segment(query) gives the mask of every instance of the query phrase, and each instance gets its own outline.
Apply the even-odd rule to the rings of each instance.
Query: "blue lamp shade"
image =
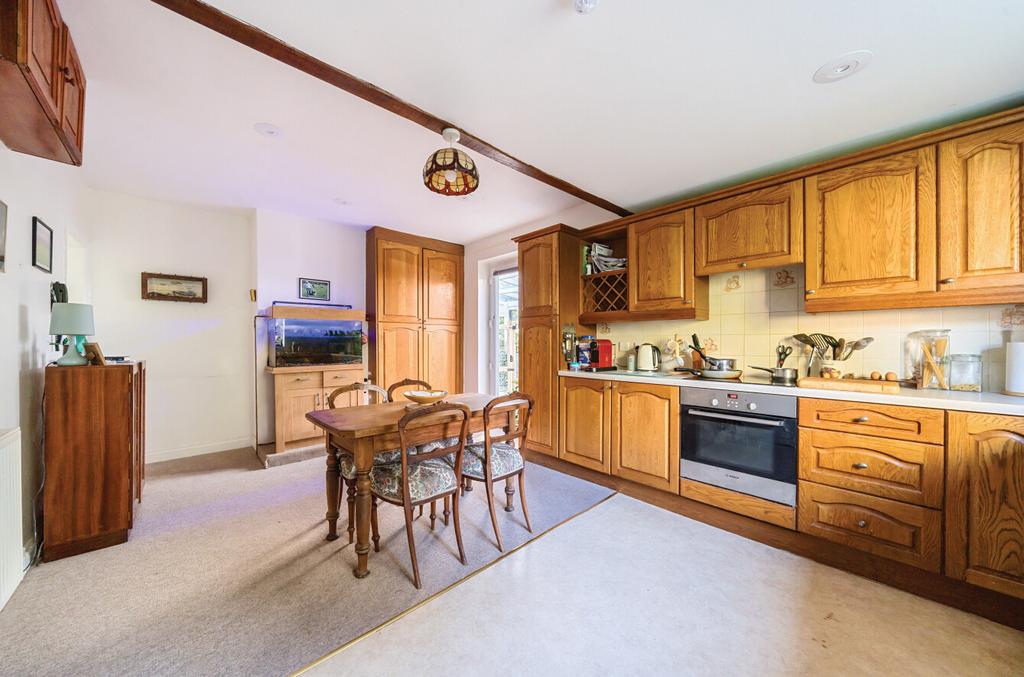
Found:
[[[95,334],[93,312],[93,308],[90,304],[70,303],[55,303],[52,307],[49,334],[54,335],[89,336]]]

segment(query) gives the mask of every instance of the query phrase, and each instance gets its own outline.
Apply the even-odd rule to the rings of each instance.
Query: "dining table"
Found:
[[[356,565],[353,573],[358,579],[369,575],[368,562],[370,546],[371,488],[370,475],[376,455],[400,448],[398,422],[412,407],[423,406],[406,401],[361,405],[311,411],[306,414],[306,419],[325,432],[327,437],[326,480],[326,519],[328,526],[327,541],[338,539],[337,524],[340,508],[342,481],[339,464],[341,455],[346,453],[352,456],[356,474],[354,512]],[[472,414],[468,423],[469,434],[484,430],[483,409],[495,396],[478,393],[461,393],[444,397],[444,401],[466,405]],[[436,433],[438,439],[458,436],[461,423],[452,420],[450,410],[447,414],[439,413],[437,423],[431,423],[432,417],[416,424],[418,432],[421,425],[432,428],[429,432]],[[508,413],[503,420],[492,414],[492,425],[503,427],[508,424]]]

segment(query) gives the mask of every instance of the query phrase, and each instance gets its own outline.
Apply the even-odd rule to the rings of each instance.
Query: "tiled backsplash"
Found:
[[[949,352],[981,354],[985,366],[983,389],[997,392],[1003,388],[1005,345],[1014,329],[1020,334],[1014,340],[1024,340],[1024,306],[986,306],[809,314],[804,311],[802,266],[771,269],[718,274],[710,277],[710,319],[705,321],[660,321],[601,324],[597,330],[597,336],[613,340],[620,363],[624,365],[627,349],[638,343],[651,342],[663,351],[663,369],[667,360],[664,343],[675,335],[688,344],[690,335],[696,332],[711,355],[736,358],[745,369],[750,365],[775,366],[775,347],[783,341],[795,348],[785,366],[798,366],[803,376],[806,372],[806,357],[802,355],[803,346],[791,338],[793,334],[821,332],[852,341],[869,335],[875,339],[865,350],[855,353],[843,369],[863,377],[875,370],[884,373],[890,370],[909,378],[912,369],[907,348],[907,335],[915,330],[941,328],[951,330]]]

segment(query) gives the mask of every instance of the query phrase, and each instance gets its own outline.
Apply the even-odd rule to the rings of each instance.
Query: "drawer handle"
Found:
[[[869,421],[869,417],[867,416],[860,416],[852,420],[855,423],[865,423]]]
[[[943,284],[951,284],[955,282],[955,278],[945,278],[939,281]]]
[[[861,528],[866,528],[868,524],[867,521],[862,519],[857,522],[857,526]]]
[[[297,381],[307,381],[312,380],[308,377],[298,377],[293,380]]]
[[[868,464],[862,462],[858,462],[853,464],[853,468],[856,469],[861,470],[866,469],[868,468]]]
[[[740,262],[739,265],[740,268],[744,268],[748,267],[748,263],[746,262]]]

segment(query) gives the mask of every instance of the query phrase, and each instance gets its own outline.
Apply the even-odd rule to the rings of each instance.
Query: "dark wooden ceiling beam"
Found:
[[[285,43],[272,35],[198,0],[151,0],[157,4],[246,46],[426,128],[438,134],[445,128],[452,127],[460,130],[460,144],[516,171],[580,199],[622,216],[630,216],[632,212],[535,167],[494,146],[456,124],[442,119],[414,105],[400,99],[393,94]]]

